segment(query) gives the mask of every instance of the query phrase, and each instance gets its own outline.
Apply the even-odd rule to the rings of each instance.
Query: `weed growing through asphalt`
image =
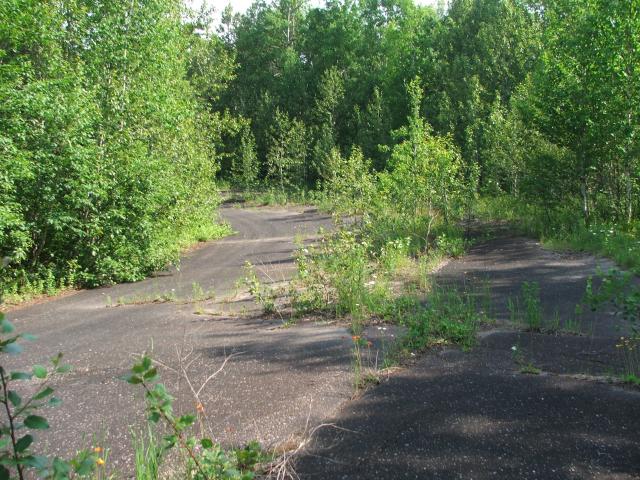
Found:
[[[226,450],[202,433],[195,435],[192,431],[200,415],[204,415],[204,407],[199,402],[195,414],[190,413],[181,415],[175,413],[173,407],[173,398],[160,381],[159,374],[150,357],[144,356],[132,368],[126,379],[127,383],[140,386],[145,393],[146,411],[151,426],[161,424],[165,433],[158,446],[153,428],[146,440],[139,436],[136,441],[136,469],[142,471],[146,478],[155,479],[152,475],[157,473],[167,453],[173,449],[177,449],[185,460],[183,477],[192,480],[214,480],[218,479],[239,480],[249,480],[254,478],[257,465],[262,462],[268,460],[257,442],[252,442],[243,448]],[[152,458],[152,465],[143,467],[138,463],[148,459]]]
[[[532,362],[526,360],[523,352],[519,345],[515,345],[511,347],[512,356],[514,361],[518,365],[520,373],[524,374],[535,375],[539,375],[542,371],[538,368],[534,366]]]
[[[198,402],[195,414],[188,413],[181,415],[174,413],[173,398],[160,381],[158,371],[149,357],[143,355],[125,378],[131,384],[141,387],[145,393],[148,428],[144,435],[132,434],[132,446],[134,451],[136,480],[159,480],[163,464],[172,449],[181,453],[174,458],[182,461],[177,467],[176,478],[188,480],[249,480],[255,478],[262,463],[271,461],[272,457],[264,453],[257,442],[252,442],[241,448],[224,449],[203,434],[204,407]],[[80,479],[103,480],[116,478],[114,474],[108,472],[108,448],[101,445],[94,445],[79,451],[72,459],[45,456],[37,442],[37,433],[51,428],[42,412],[61,403],[54,395],[55,378],[70,371],[70,367],[62,363],[62,353],[50,360],[50,366],[36,365],[25,371],[9,371],[0,363],[0,403],[5,413],[0,423],[0,479],[15,479],[37,478],[49,480],[63,480]],[[22,343],[33,339],[30,335],[16,333],[13,325],[0,313],[0,359],[9,354],[16,355],[22,351]],[[200,434],[193,433],[194,427],[199,419]],[[28,397],[23,394],[24,390],[32,392]],[[29,381],[27,388],[20,385]]]
[[[571,317],[566,319],[563,326],[563,331],[570,334],[579,335],[582,330],[582,322],[579,316],[574,316],[576,317]]]
[[[414,312],[407,315],[401,322],[408,330],[404,343],[406,347],[412,350],[420,350],[433,345],[454,344],[460,345],[465,349],[471,348],[476,342],[476,333],[478,328],[482,323],[486,323],[488,319],[477,303],[477,296],[469,291],[461,292],[453,288],[447,288],[435,286],[427,298],[425,303],[420,304]]]
[[[265,314],[271,314],[276,312],[276,308],[277,292],[272,288],[260,281],[257,275],[255,268],[248,260],[245,264],[245,276],[243,282],[252,296],[262,308]]]
[[[202,302],[215,299],[215,291],[211,289],[205,291],[199,283],[193,282],[190,296],[180,297],[176,294],[176,289],[172,288],[171,290],[159,292],[155,292],[148,294],[139,294],[135,295],[118,297],[114,302],[110,295],[106,295],[105,299],[107,307],[114,307],[132,305],[142,305],[158,303],[169,303],[186,304]]]
[[[621,337],[616,345],[616,347],[622,356],[623,366],[624,370],[622,375],[624,381],[628,383],[639,384],[640,382],[640,342],[638,338],[634,336],[635,337]]]
[[[132,447],[134,451],[135,480],[155,480],[159,478],[160,474],[160,465],[163,454],[163,451],[156,435],[149,424],[147,431],[143,434],[136,434],[133,430],[131,433]]]
[[[380,383],[378,372],[378,362],[377,353],[374,354],[372,349],[373,343],[360,335],[355,335],[352,337],[353,347],[354,387],[356,392],[365,389],[369,385]]]
[[[397,324],[407,328],[401,347],[395,349],[395,357],[440,344],[457,344],[468,350],[475,344],[477,330],[480,324],[490,322],[491,296],[488,282],[463,291],[455,288],[446,288],[435,285],[429,273],[446,258],[444,252],[433,247],[428,252],[415,250],[409,237],[386,238],[381,226],[376,233],[380,240],[372,243],[360,238],[360,230],[341,230],[331,236],[325,236],[317,247],[300,246],[296,259],[298,267],[297,288],[300,293],[296,300],[298,304],[319,312],[332,312],[335,316],[349,320],[353,336],[360,338],[368,321],[375,319]],[[356,383],[361,383],[362,344],[357,343],[354,347]],[[388,363],[390,355],[385,355],[384,362]]]
[[[192,292],[190,298],[191,302],[201,302],[215,299],[215,291],[212,289],[205,291],[202,287],[198,282],[192,282]]]
[[[523,282],[521,289],[522,304],[524,309],[523,314],[523,319],[527,330],[531,332],[540,332],[542,329],[542,311],[540,297],[540,290],[538,282]]]
[[[509,312],[509,318],[512,325],[516,325],[520,323],[521,314],[520,305],[520,300],[518,296],[514,298],[510,297],[507,300],[507,308]]]
[[[520,368],[520,373],[525,374],[534,375],[538,375],[541,373],[541,369],[535,367],[532,363],[528,363]]]

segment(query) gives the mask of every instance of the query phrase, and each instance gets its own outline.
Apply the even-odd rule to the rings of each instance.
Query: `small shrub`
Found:
[[[250,480],[255,478],[257,465],[266,458],[258,444],[253,442],[242,448],[227,451],[210,439],[202,435],[196,436],[190,432],[204,408],[199,405],[197,414],[176,415],[173,408],[173,398],[162,384],[157,370],[148,356],[143,356],[133,367],[125,379],[130,384],[140,386],[145,392],[146,412],[151,425],[163,424],[167,434],[163,436],[160,445],[156,444],[155,435],[152,431],[146,445],[140,442],[136,448],[137,456],[142,461],[150,457],[153,464],[144,470],[144,475],[151,475],[157,472],[167,452],[177,448],[186,460],[183,478],[190,480]]]
[[[459,237],[450,237],[443,233],[436,238],[436,243],[437,247],[449,257],[457,258],[465,254],[465,243],[463,238]]]
[[[277,311],[275,302],[277,298],[277,294],[274,289],[270,288],[258,279],[254,266],[249,262],[245,262],[245,274],[244,283],[247,287],[250,293],[256,301],[262,307],[265,314],[271,314]]]

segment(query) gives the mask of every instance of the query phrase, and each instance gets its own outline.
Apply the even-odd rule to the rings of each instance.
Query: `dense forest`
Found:
[[[209,11],[192,12],[179,0],[4,0],[0,6],[0,254],[6,267],[1,287],[7,294],[139,279],[173,260],[184,245],[223,234],[225,228],[215,223],[220,179],[244,190],[272,188],[281,192],[321,191],[357,212],[370,211],[379,202],[394,205],[398,218],[421,219],[427,245],[433,218],[464,217],[480,199],[493,199],[536,218],[537,234],[616,231],[633,240],[640,216],[640,0],[452,0],[435,8],[413,4],[412,0],[330,0],[316,9],[303,0],[257,1],[242,15],[227,7],[215,24]]]

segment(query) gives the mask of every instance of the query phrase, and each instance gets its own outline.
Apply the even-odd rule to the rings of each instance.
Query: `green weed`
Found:
[[[525,374],[533,375],[537,375],[541,374],[542,370],[536,367],[533,364],[529,363],[520,368],[520,373]]]
[[[519,367],[519,371],[523,374],[538,375],[543,371],[536,367],[529,361],[525,360],[524,354],[522,350],[518,345],[511,346],[512,356],[514,361]]]
[[[369,385],[376,384],[380,381],[378,373],[377,356],[374,357],[372,350],[372,343],[359,335],[352,336],[353,345],[352,356],[353,356],[354,386],[356,392],[364,389]]]
[[[161,461],[163,457],[163,452],[157,438],[149,424],[146,434],[139,434],[131,433],[132,445],[134,452],[135,480],[157,480],[160,476]]]
[[[250,293],[256,301],[262,308],[265,314],[271,314],[277,311],[276,305],[277,293],[274,289],[266,285],[259,280],[255,268],[248,260],[245,264],[245,277],[243,282],[248,289]]]
[[[427,302],[412,314],[408,315],[401,323],[409,329],[405,339],[405,344],[409,349],[420,350],[435,344],[457,344],[466,349],[471,348],[476,342],[476,334],[478,327],[487,319],[478,307],[473,295],[456,291],[455,289],[444,289],[436,286],[428,297]]]
[[[537,282],[524,282],[521,288],[521,292],[523,307],[524,307],[523,316],[524,323],[528,331],[535,332],[540,332],[542,329],[542,311],[540,299],[540,290]]]
[[[102,447],[81,450],[72,459],[50,458],[42,455],[36,441],[39,433],[50,428],[48,421],[43,415],[47,408],[58,406],[62,402],[53,394],[56,378],[69,372],[70,367],[62,363],[62,354],[58,354],[50,360],[50,366],[34,365],[27,371],[8,371],[0,364],[0,401],[6,414],[0,422],[0,477],[21,479],[35,477],[47,479],[88,478],[104,478],[104,466],[107,453]],[[24,334],[16,334],[13,326],[0,312],[0,355],[15,355],[22,352],[22,342],[32,340],[32,336]],[[31,382],[30,395],[24,396],[24,389],[20,385],[24,382]]]

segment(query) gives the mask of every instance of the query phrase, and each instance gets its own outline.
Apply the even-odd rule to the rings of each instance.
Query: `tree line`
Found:
[[[252,169],[237,168],[247,162],[246,150],[237,150],[223,165],[223,174],[245,185],[260,179],[299,188],[320,186],[327,177],[333,148],[346,155],[356,146],[378,171],[388,170],[395,139],[392,133],[404,125],[411,108],[406,86],[419,76],[423,93],[419,112],[437,135],[450,138],[467,167],[476,166],[479,173],[478,191],[487,194],[508,194],[550,209],[563,206],[581,214],[583,221],[615,221],[627,225],[639,217],[638,106],[640,99],[640,2],[631,0],[453,0],[436,8],[416,5],[412,0],[372,1],[329,0],[324,7],[311,8],[302,0],[280,0],[269,3],[257,2],[242,16],[227,8],[215,40],[234,65],[228,89],[210,105],[247,120],[251,130],[243,133],[244,145],[256,145],[251,154]]]

